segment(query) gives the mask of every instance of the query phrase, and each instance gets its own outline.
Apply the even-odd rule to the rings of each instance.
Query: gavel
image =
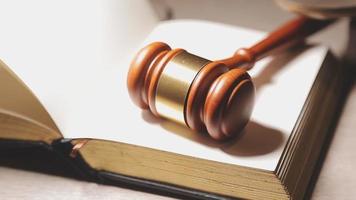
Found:
[[[255,88],[252,80],[247,71],[253,67],[256,61],[279,52],[304,41],[306,37],[316,32],[331,23],[331,20],[316,20],[302,16],[298,17],[288,22],[251,47],[238,49],[233,56],[225,59],[213,61],[192,54],[182,49],[171,49],[166,43],[156,42],[150,44],[139,51],[132,61],[128,74],[127,85],[130,97],[135,104],[143,109],[149,109],[155,116],[165,118],[182,124],[198,132],[206,132],[213,138],[217,140],[223,140],[238,135],[249,121],[253,108],[255,96]]]

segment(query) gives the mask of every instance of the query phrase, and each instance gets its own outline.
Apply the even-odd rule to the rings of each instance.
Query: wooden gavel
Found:
[[[301,16],[289,22],[270,34],[266,38],[249,48],[241,48],[231,57],[221,60],[211,61],[189,53],[182,49],[171,49],[167,44],[160,42],[155,42],[141,49],[133,60],[128,75],[127,84],[130,97],[136,105],[143,109],[149,109],[155,116],[169,119],[185,125],[196,131],[207,131],[212,138],[222,140],[238,134],[245,126],[249,120],[253,109],[255,90],[252,80],[247,71],[252,68],[255,62],[278,51],[292,46],[302,41],[308,36],[328,25],[332,21],[320,21]]]

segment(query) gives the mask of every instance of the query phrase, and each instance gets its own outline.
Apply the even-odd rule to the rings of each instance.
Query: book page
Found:
[[[43,0],[27,1],[16,0],[0,2],[0,25],[1,29],[0,36],[0,73],[0,92],[5,97],[0,99],[0,108],[26,117],[44,124],[56,131],[56,127],[46,112],[22,83],[16,80],[16,76],[2,67],[7,64],[36,95],[45,107],[55,119],[62,118],[60,110],[68,108],[65,106],[69,97],[74,103],[78,100],[74,97],[86,91],[86,81],[95,80],[96,73],[104,68],[115,68],[114,64],[128,57],[129,52],[147,36],[158,22],[158,18],[147,1],[136,0],[132,1],[99,0],[85,1],[87,0],[73,1],[68,0],[51,2]],[[69,92],[70,87],[74,89]]]
[[[112,40],[118,43],[108,45],[107,40],[96,40],[104,29],[97,17],[89,15],[98,25],[94,28],[78,27],[70,31],[62,31],[63,27],[47,34],[43,46],[39,47],[26,38],[17,37],[22,42],[16,42],[12,35],[7,35],[17,46],[16,52],[7,41],[7,48],[1,47],[0,55],[4,60],[29,86],[47,109],[62,133],[67,138],[95,138],[116,141],[220,162],[273,171],[276,167],[287,140],[301,111],[310,89],[326,54],[328,48],[320,47],[315,47],[274,58],[268,58],[258,63],[251,72],[257,89],[257,95],[256,102],[252,117],[241,138],[223,143],[215,142],[206,135],[194,132],[180,125],[164,120],[155,118],[148,111],[142,111],[131,102],[127,92],[126,83],[129,61],[134,55],[133,53],[115,57],[116,46],[120,46],[120,39],[126,35],[112,34]],[[190,52],[212,60],[230,56],[238,47],[248,47],[266,34],[242,28],[207,22],[190,20],[179,20],[175,21],[162,22],[156,26],[143,44],[132,44],[132,48],[138,48],[152,41],[165,41],[173,47],[185,48]],[[140,24],[146,24],[146,20],[141,19]],[[2,34],[0,42],[6,42]],[[78,32],[87,34],[77,36]],[[73,21],[74,14],[68,22]],[[67,39],[71,39],[71,43],[67,43]],[[76,36],[76,41],[70,38]]]
[[[108,87],[112,89],[100,91],[100,98],[105,97],[99,107],[92,108],[95,114],[100,113],[102,119],[96,118],[87,119],[90,123],[90,128],[72,124],[66,127],[71,129],[67,133],[78,132],[84,133],[71,135],[77,137],[91,137],[122,142],[204,159],[254,168],[271,171],[275,170],[287,141],[297,121],[312,85],[328,51],[326,47],[319,46],[296,50],[295,51],[260,61],[250,73],[256,86],[256,100],[251,119],[240,138],[223,143],[216,142],[204,134],[194,132],[185,127],[170,121],[155,118],[147,111],[142,111],[131,102],[126,87],[126,79],[129,63],[122,64],[122,68],[117,68],[112,82],[102,83],[101,89]],[[165,41],[174,48],[184,48],[190,52],[212,60],[230,56],[238,47],[248,47],[266,35],[263,33],[238,27],[233,27],[209,22],[190,20],[178,20],[160,23],[141,46],[154,41]],[[119,82],[113,89],[110,85],[115,84],[115,80]],[[84,117],[82,113],[76,117]],[[101,101],[97,97],[96,102]]]
[[[0,114],[9,115],[22,118],[41,125],[51,129],[59,135],[59,131],[58,131],[56,126],[47,112],[41,104],[28,88],[24,85],[8,67],[0,60],[0,96],[1,94],[0,103]]]

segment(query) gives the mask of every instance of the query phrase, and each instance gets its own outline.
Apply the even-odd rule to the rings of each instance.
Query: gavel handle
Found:
[[[230,69],[236,68],[244,66],[249,66],[248,69],[252,67],[255,62],[265,57],[273,54],[281,50],[284,50],[290,47],[303,41],[307,37],[312,34],[322,29],[333,22],[332,20],[317,20],[309,18],[302,16],[298,16],[298,17],[288,22],[273,32],[269,34],[266,38],[249,48],[244,48],[237,50],[233,57],[217,61],[223,63],[227,65]]]

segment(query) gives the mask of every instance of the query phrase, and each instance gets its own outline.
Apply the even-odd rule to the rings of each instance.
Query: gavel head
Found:
[[[182,49],[171,49],[167,44],[159,42],[155,42],[140,50],[132,62],[128,75],[127,84],[130,96],[134,103],[143,109],[149,109],[155,116],[169,119],[185,125],[196,131],[207,131],[211,137],[218,140],[222,140],[236,135],[244,128],[250,118],[253,106],[255,91],[251,78],[244,69],[230,69],[222,63],[211,61],[189,53]]]

